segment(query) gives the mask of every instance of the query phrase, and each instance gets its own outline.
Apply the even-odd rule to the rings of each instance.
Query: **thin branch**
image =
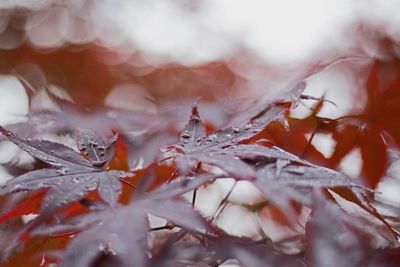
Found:
[[[220,202],[215,214],[214,215],[211,219],[211,223],[212,222],[217,219],[226,207],[228,203],[229,202],[227,202],[229,198],[237,184],[237,182],[236,180],[230,189],[225,197]]]

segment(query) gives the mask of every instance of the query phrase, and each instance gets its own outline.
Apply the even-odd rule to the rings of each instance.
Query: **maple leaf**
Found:
[[[319,166],[304,161],[300,163],[279,159],[274,162],[269,162],[258,169],[254,183],[264,195],[269,200],[285,209],[289,208],[290,198],[308,206],[310,205],[311,194],[314,189],[325,188],[345,187],[355,191],[364,191],[363,187],[354,182],[347,176],[333,170]]]
[[[293,103],[296,106],[301,96],[305,98],[311,98],[302,94],[306,86],[304,79],[332,64],[332,63],[319,66],[317,68],[313,68],[299,79],[279,98],[267,103],[259,103],[233,120],[230,124],[235,123],[234,126],[219,130],[207,136],[205,128],[200,118],[197,105],[193,105],[191,115],[181,135],[180,141],[177,145],[171,146],[179,153],[171,155],[175,157],[178,167],[182,173],[187,173],[195,168],[199,162],[201,162],[216,166],[226,171],[234,177],[242,179],[248,179],[254,177],[254,172],[249,166],[230,153],[227,149],[234,147],[240,143],[253,137],[263,131],[271,122],[278,121],[285,122],[285,114]]]
[[[112,257],[113,262],[119,266],[132,266],[132,260],[136,266],[148,266],[148,250],[147,241],[149,228],[148,213],[163,218],[177,226],[196,233],[212,233],[211,225],[187,202],[179,198],[183,194],[195,189],[213,179],[217,178],[217,175],[198,175],[194,179],[183,178],[169,184],[165,184],[155,191],[148,193],[144,192],[133,199],[129,205],[123,207],[119,206],[110,207],[98,212],[93,212],[72,221],[80,223],[75,228],[81,231],[84,225],[89,225],[89,229],[85,230],[72,240],[68,247],[61,257],[61,266],[92,266],[96,260],[107,260],[107,257]],[[56,235],[74,229],[75,225],[66,225],[62,226],[48,227],[40,229],[36,229],[36,233]],[[106,258],[101,258],[102,254]]]
[[[62,144],[44,140],[38,140],[24,139],[20,138],[11,132],[0,126],[0,131],[11,141],[35,158],[49,164],[53,168],[49,168],[34,170],[9,180],[0,190],[1,195],[21,191],[28,191],[51,188],[45,198],[42,210],[51,211],[66,205],[72,202],[80,199],[90,191],[97,190],[104,201],[113,206],[117,202],[121,186],[119,178],[128,174],[124,172],[116,170],[108,170],[107,167],[113,156],[114,150],[114,142],[106,145],[100,136],[90,130],[83,130],[78,141],[78,147],[87,156],[87,160],[81,154]]]
[[[275,249],[270,241],[266,240],[253,240],[248,238],[231,236],[217,228],[217,234],[204,236],[202,241],[189,240],[193,242],[188,242],[182,238],[188,233],[182,231],[172,234],[168,240],[156,254],[152,257],[150,266],[158,267],[189,266],[218,266],[229,260],[235,260],[239,262],[241,266],[246,267],[285,266],[296,267],[305,266],[300,255],[290,255],[280,252]]]
[[[351,229],[348,224],[348,215],[338,207],[327,201],[322,196],[321,192],[315,192],[313,199],[313,210],[310,218],[306,225],[306,234],[308,246],[307,255],[316,266],[326,267],[343,266],[360,266],[365,256],[365,251],[362,250],[362,241],[361,236],[357,236]]]
[[[364,189],[346,175],[327,168],[310,163],[273,145],[267,147],[256,144],[239,144],[244,140],[259,132],[262,127],[250,124],[243,127],[231,128],[220,130],[206,137],[205,128],[200,119],[196,105],[194,106],[188,123],[182,133],[180,143],[174,147],[177,151],[175,160],[180,171],[186,173],[193,169],[199,162],[206,163],[220,168],[236,179],[251,179],[254,183],[264,194],[266,198],[281,206],[286,208],[290,206],[288,201],[293,198],[306,205],[310,205],[310,190],[315,188],[347,187],[362,190]]]
[[[334,152],[330,159],[330,164],[334,166],[338,165],[343,158],[354,148],[360,148],[362,160],[362,176],[366,184],[371,188],[375,188],[378,184],[385,173],[389,162],[388,151],[388,147],[393,141],[398,147],[400,143],[400,133],[397,126],[400,123],[399,118],[400,93],[399,95],[400,77],[397,73],[394,79],[389,79],[387,76],[379,75],[389,63],[382,62],[375,60],[369,72],[367,81],[365,85],[364,92],[367,97],[367,102],[364,108],[360,111],[355,111],[353,114],[339,118],[331,123],[334,129],[333,134],[333,138],[337,141]],[[400,67],[396,64],[396,71]]]
[[[178,166],[182,173],[187,173],[195,167],[200,162],[209,164],[218,167],[227,172],[234,177],[241,179],[249,179],[254,177],[254,171],[250,166],[231,153],[227,148],[234,146],[262,131],[268,123],[280,117],[283,110],[279,109],[279,112],[275,113],[273,107],[271,115],[266,108],[266,110],[254,117],[252,122],[242,126],[235,127],[231,127],[217,131],[210,135],[206,136],[205,128],[200,118],[198,111],[197,106],[193,106],[190,118],[181,135],[180,142],[172,147],[177,152],[172,154],[176,161]]]
[[[290,255],[279,252],[273,247],[272,243],[267,240],[256,241],[247,239],[227,236],[217,237],[219,238],[211,238],[212,242],[210,242],[218,257],[224,259],[236,259],[243,267],[270,267],[277,266],[300,267],[305,266],[305,264],[299,255]]]
[[[256,159],[256,173],[255,178],[252,182],[263,194],[265,198],[290,215],[287,211],[292,210],[291,203],[291,199],[295,200],[304,205],[311,206],[311,202],[312,192],[317,189],[326,188],[330,188],[342,197],[354,203],[374,217],[384,225],[394,238],[398,238],[399,234],[375,208],[370,203],[368,195],[371,191],[359,183],[355,180],[344,174],[331,169],[313,164],[285,151],[273,146],[269,148],[257,145],[241,145],[232,147],[233,151],[238,150],[235,154],[244,160],[249,159]]]

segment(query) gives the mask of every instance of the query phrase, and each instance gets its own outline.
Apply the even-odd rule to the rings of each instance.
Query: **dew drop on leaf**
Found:
[[[106,160],[99,160],[97,161],[92,161],[91,164],[96,167],[102,167],[106,164]]]
[[[181,137],[185,139],[189,139],[191,137],[189,133],[187,132],[184,133],[184,135],[183,133]]]

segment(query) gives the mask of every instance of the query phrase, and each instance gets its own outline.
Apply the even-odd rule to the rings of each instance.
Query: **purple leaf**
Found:
[[[115,144],[118,137],[116,134],[108,145],[106,145],[102,137],[97,133],[89,129],[79,129],[78,134],[77,147],[83,154],[87,156],[92,165],[98,167],[102,167],[107,164],[111,161],[114,155],[115,151]]]
[[[202,153],[195,156],[194,158],[199,161],[205,163],[218,167],[226,171],[230,175],[238,179],[250,179],[254,177],[255,171],[249,165],[242,161],[240,159],[230,155],[226,155],[210,154]]]
[[[0,126],[0,132],[4,135],[23,150],[27,152],[32,156],[49,164],[58,167],[67,167],[74,166],[74,168],[83,168],[90,167],[93,166],[78,153],[72,149],[62,144],[57,143],[45,140],[39,140],[23,139],[18,137],[11,132]]]
[[[240,238],[227,236],[220,236],[216,238],[210,238],[210,245],[212,245],[217,257],[221,259],[236,259],[244,267],[273,267],[277,266],[288,267],[297,267],[306,266],[298,255],[287,255],[276,250],[272,245],[272,244],[266,241],[256,241],[244,238]]]
[[[174,146],[175,150],[171,155],[176,158],[178,167],[183,174],[187,174],[200,162],[206,163],[220,168],[227,172],[231,176],[244,179],[250,178],[254,176],[254,172],[249,166],[227,150],[227,148],[235,145],[244,140],[248,139],[262,130],[266,125],[249,124],[241,127],[229,128],[218,131],[206,137],[205,134],[205,128],[201,121],[196,105],[192,110],[189,121],[182,133],[180,143]]]
[[[202,146],[203,139],[205,138],[206,133],[205,128],[200,119],[198,111],[197,106],[192,107],[192,112],[189,121],[180,137],[180,144],[185,152],[188,153],[192,153],[190,152],[195,151]]]
[[[363,254],[361,240],[351,231],[345,226],[343,218],[347,216],[339,207],[334,206],[323,198],[321,193],[317,193],[314,198],[314,207],[311,218],[307,223],[306,228],[306,234],[309,248],[308,250],[310,259],[315,266],[327,267],[346,266],[344,267],[360,266],[361,263],[364,256]]]
[[[29,191],[47,188],[50,188],[43,206],[43,210],[49,212],[66,205],[83,197],[90,191],[97,190],[104,200],[112,206],[117,202],[121,188],[121,184],[118,179],[125,174],[124,172],[106,169],[109,161],[112,157],[114,152],[114,142],[107,146],[101,141],[97,135],[90,131],[90,133],[94,140],[88,139],[80,140],[82,145],[95,144],[99,145],[87,147],[87,151],[93,156],[89,157],[90,161],[85,160],[79,153],[61,144],[43,140],[27,140],[19,138],[9,131],[1,127],[0,129],[8,138],[22,149],[30,154],[34,157],[58,168],[55,169],[42,169],[32,171],[12,179],[0,189],[0,194],[5,194],[20,191]],[[96,164],[104,159],[104,164]],[[102,151],[104,156],[96,155]]]
[[[294,162],[304,163],[304,161],[294,155],[279,148],[274,146],[272,147],[265,147],[260,145],[254,144],[247,144],[245,145],[239,145],[230,147],[230,153],[232,153],[240,158],[247,159],[256,159],[260,157],[277,160],[279,159]]]
[[[185,180],[166,185],[165,187],[149,193],[136,200],[134,199],[128,206],[122,207],[117,206],[106,209],[100,212],[94,212],[81,217],[80,222],[77,226],[78,230],[84,228],[83,221],[94,226],[78,235],[70,244],[61,259],[61,266],[91,266],[95,259],[99,258],[103,255],[117,262],[121,266],[131,266],[134,259],[135,266],[148,266],[147,232],[149,229],[147,216],[150,214],[166,219],[174,224],[196,233],[209,233],[214,230],[205,219],[197,212],[193,208],[190,204],[178,198],[165,198],[177,195],[173,189],[184,189],[179,191],[179,195],[191,189],[194,185],[198,185],[194,179],[189,181]],[[63,227],[54,227],[53,230],[58,233],[64,229],[70,231],[74,228],[63,224]],[[202,182],[207,181],[211,176],[204,176]]]
[[[76,237],[68,246],[62,256],[60,266],[77,266],[88,267],[94,265],[96,259],[103,259],[109,257],[115,258],[118,262],[118,266],[127,267],[132,266],[132,262],[135,261],[135,266],[142,267],[146,267],[148,262],[147,247],[147,236],[148,222],[146,213],[143,209],[131,207],[124,207],[112,212],[108,210],[97,215],[99,220],[98,224],[90,229],[83,232]]]

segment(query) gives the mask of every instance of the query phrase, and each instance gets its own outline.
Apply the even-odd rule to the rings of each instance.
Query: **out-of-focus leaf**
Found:
[[[344,223],[343,217],[346,216],[338,207],[333,205],[320,196],[314,198],[314,206],[311,218],[307,223],[306,228],[307,243],[309,257],[313,265],[322,267],[345,266],[351,267],[354,266],[360,266],[363,260],[364,254],[361,241]]]
[[[199,186],[199,182],[195,179],[190,181],[185,180],[168,184],[155,191],[136,198],[127,206],[111,210],[107,209],[97,213],[92,213],[82,218],[82,221],[95,225],[80,234],[71,243],[63,254],[61,260],[61,266],[91,266],[95,260],[104,257],[112,257],[118,264],[118,266],[132,266],[133,260],[136,266],[141,266],[146,267],[148,263],[147,231],[149,230],[147,215],[151,214],[161,218],[164,218],[176,225],[190,231],[204,233],[213,231],[209,224],[200,214],[193,210],[190,204],[179,199],[169,199],[166,197],[176,197]],[[200,184],[209,181],[211,177],[207,175],[199,178]]]

